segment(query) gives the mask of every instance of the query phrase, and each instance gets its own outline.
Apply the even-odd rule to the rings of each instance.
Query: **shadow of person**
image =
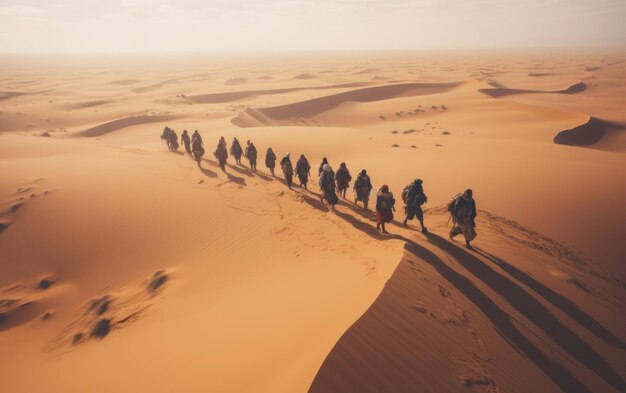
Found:
[[[200,170],[205,176],[213,178],[217,177],[217,173],[205,168],[199,167]]]
[[[314,198],[304,193],[304,189],[300,194],[302,196],[302,200],[314,208],[320,211],[324,212],[328,212],[331,210],[319,199]]]
[[[502,335],[505,340],[537,366],[550,379],[565,392],[572,392],[589,393],[592,392],[566,368],[550,358],[523,335],[513,322],[510,315],[499,307],[491,298],[484,293],[469,279],[447,265],[434,253],[411,240],[406,240],[405,251],[431,265],[436,271],[479,309],[493,325],[496,330]],[[438,242],[436,235],[430,234],[431,238]],[[445,248],[453,247],[459,248],[451,244]]]
[[[475,251],[498,266],[512,277],[521,282],[559,309],[607,343],[623,350],[626,349],[626,345],[616,336],[589,315],[582,310],[573,302],[514,266],[502,259],[476,247]]]
[[[376,215],[374,211],[367,209],[367,210],[363,207],[358,206],[346,200],[340,199],[339,203],[338,204],[346,207],[353,211],[355,213],[366,219],[375,221],[376,217]]]
[[[545,306],[513,281],[493,269],[477,257],[447,240],[433,233],[429,233],[425,235],[430,242],[456,259],[458,263],[497,293],[514,308],[545,333],[564,350],[620,392],[626,391],[626,384],[612,366],[596,352],[581,338],[552,314]]]
[[[237,165],[227,164],[226,166],[231,169],[240,174],[242,174],[249,177],[253,177],[254,176],[252,171],[244,167]]]
[[[404,236],[397,234],[384,234],[380,233],[376,227],[366,222],[364,222],[353,216],[347,213],[344,213],[338,210],[335,210],[335,214],[340,218],[344,220],[360,231],[377,240],[396,240],[409,241]]]
[[[262,173],[258,171],[255,171],[254,174],[255,175],[261,179],[268,182],[274,181],[274,178],[265,174]]]
[[[242,186],[246,186],[246,183],[245,178],[236,176],[226,172],[224,172],[229,180],[237,184]]]

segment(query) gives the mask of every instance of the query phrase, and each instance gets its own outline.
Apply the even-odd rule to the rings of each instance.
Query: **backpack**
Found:
[[[451,214],[455,213],[454,212],[454,209],[459,199],[463,197],[463,194],[459,193],[460,194],[457,194],[453,197],[450,200],[446,205],[446,210]]]
[[[255,146],[251,144],[249,148],[247,158],[252,160],[256,160],[257,156],[257,151]]]
[[[380,210],[391,210],[393,206],[395,201],[394,201],[393,197],[386,198],[381,195],[378,195],[378,206]]]
[[[406,205],[407,199],[407,198],[412,188],[413,184],[409,184],[403,188],[401,195],[402,200]]]

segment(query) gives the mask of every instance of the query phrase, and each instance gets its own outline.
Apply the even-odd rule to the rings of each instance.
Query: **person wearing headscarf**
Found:
[[[284,173],[285,182],[290,190],[292,188],[293,174],[293,168],[292,163],[290,157],[290,153],[287,153],[281,160],[280,164],[282,172]]]
[[[335,176],[334,172],[329,164],[324,164],[322,172],[320,176],[319,184],[322,194],[321,200],[324,201],[325,200],[331,207],[334,211],[336,205],[339,200],[335,192],[336,187],[335,182]]]
[[[182,134],[181,135],[181,140],[183,143],[187,154],[191,154],[191,141],[187,130],[184,130]]]
[[[309,163],[303,153],[298,160],[296,164],[295,171],[297,175],[300,182],[301,187],[307,189],[308,178],[310,175],[310,170],[311,168]]]
[[[243,154],[243,150],[240,143],[236,137],[234,137],[230,150],[230,154],[233,155],[236,161],[236,164],[241,165],[241,158]]]
[[[274,171],[276,159],[277,158],[271,147],[268,147],[266,154],[265,160],[265,164],[266,166],[270,171],[272,175],[274,175]]]
[[[323,171],[324,165],[329,164],[328,159],[325,157],[323,157],[322,161],[319,166],[318,171],[318,176],[321,176]]]
[[[417,218],[420,223],[422,232],[427,234],[427,229],[424,225],[424,220],[423,211],[421,206],[426,203],[428,199],[423,190],[423,181],[420,179],[415,179],[412,183],[405,187],[402,194],[402,198],[405,203],[405,208],[406,216],[403,222],[403,226],[408,226],[408,221]]]
[[[364,168],[359,174],[356,179],[353,188],[355,195],[355,203],[357,206],[359,201],[362,201],[366,210],[368,209],[368,205],[370,193],[373,188],[370,178],[367,174],[367,172]]]
[[[339,169],[337,171],[335,177],[336,179],[337,189],[341,197],[345,199],[347,190],[349,188],[349,184],[352,178],[350,173],[346,166],[345,162],[342,162]]]
[[[451,240],[459,234],[463,234],[466,242],[466,247],[470,249],[472,248],[470,243],[477,235],[475,229],[475,218],[477,214],[475,201],[473,198],[473,192],[471,189],[467,189],[463,194],[463,196],[457,199],[454,203],[452,215],[453,223],[453,227],[450,232],[449,236]]]
[[[376,207],[377,229],[383,233],[388,233],[385,228],[385,224],[391,222],[393,219],[393,211],[395,211],[395,200],[387,185],[383,185],[377,194]]]

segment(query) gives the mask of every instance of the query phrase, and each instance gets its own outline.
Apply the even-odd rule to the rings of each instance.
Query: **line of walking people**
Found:
[[[450,200],[446,206],[454,225],[449,233],[450,240],[461,233],[465,237],[466,247],[471,248],[470,242],[476,237],[475,226],[476,206],[471,189],[467,189],[464,193],[458,194]],[[318,168],[319,185],[321,192],[320,200],[334,209],[340,198],[345,199],[352,177],[344,161],[335,172],[325,156]],[[403,188],[401,195],[405,208],[405,217],[402,223],[406,228],[408,221],[416,218],[419,222],[423,233],[429,233],[424,224],[424,217],[422,207],[428,200],[423,188],[423,180],[416,179]],[[312,167],[303,153],[299,156],[294,169],[289,152],[279,162],[286,185],[292,190],[294,175],[298,177],[299,186],[307,190]],[[386,224],[393,222],[396,200],[386,183],[377,191],[375,210],[378,231],[387,234]],[[368,210],[370,197],[373,186],[366,169],[362,169],[356,177],[353,186],[355,206],[362,202],[364,209]],[[247,158],[251,171],[256,172],[258,153],[254,144],[249,139],[244,150],[236,136],[230,145],[230,153],[235,159],[237,165],[242,165],[242,157]],[[200,168],[201,160],[205,153],[202,138],[196,129],[191,137],[185,129],[180,137],[187,153],[193,157]],[[226,172],[226,163],[229,155],[225,138],[222,136],[218,142],[214,155],[222,171]],[[166,126],[161,137],[165,140],[170,150],[177,151],[179,147],[177,135],[173,129]],[[268,147],[265,158],[265,165],[274,177],[277,157],[272,148]]]

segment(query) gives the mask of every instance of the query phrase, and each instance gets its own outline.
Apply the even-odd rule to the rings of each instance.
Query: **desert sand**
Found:
[[[626,392],[626,272],[624,268],[626,207],[626,54],[622,51],[570,51],[503,51],[263,55],[168,55],[116,56],[7,55],[0,57],[0,380],[1,392],[488,392]],[[374,214],[354,205],[351,191],[334,212],[320,202],[315,172],[309,191],[288,188],[263,166],[265,151],[271,145],[279,159],[289,151],[294,161],[304,152],[315,170],[324,155],[335,169],[345,161],[353,177],[366,167],[376,189],[387,183],[398,201],[396,220],[402,220],[400,192],[413,179],[422,178],[429,199],[425,216],[431,235],[391,223],[388,236],[376,232]],[[460,238],[450,241],[446,202],[464,189],[472,187],[479,211],[474,251],[465,249]],[[253,141],[259,150],[259,173],[235,164],[231,156],[224,174],[211,155],[220,136]],[[183,151],[169,152],[159,137],[164,127],[201,131],[207,153],[200,169]]]

